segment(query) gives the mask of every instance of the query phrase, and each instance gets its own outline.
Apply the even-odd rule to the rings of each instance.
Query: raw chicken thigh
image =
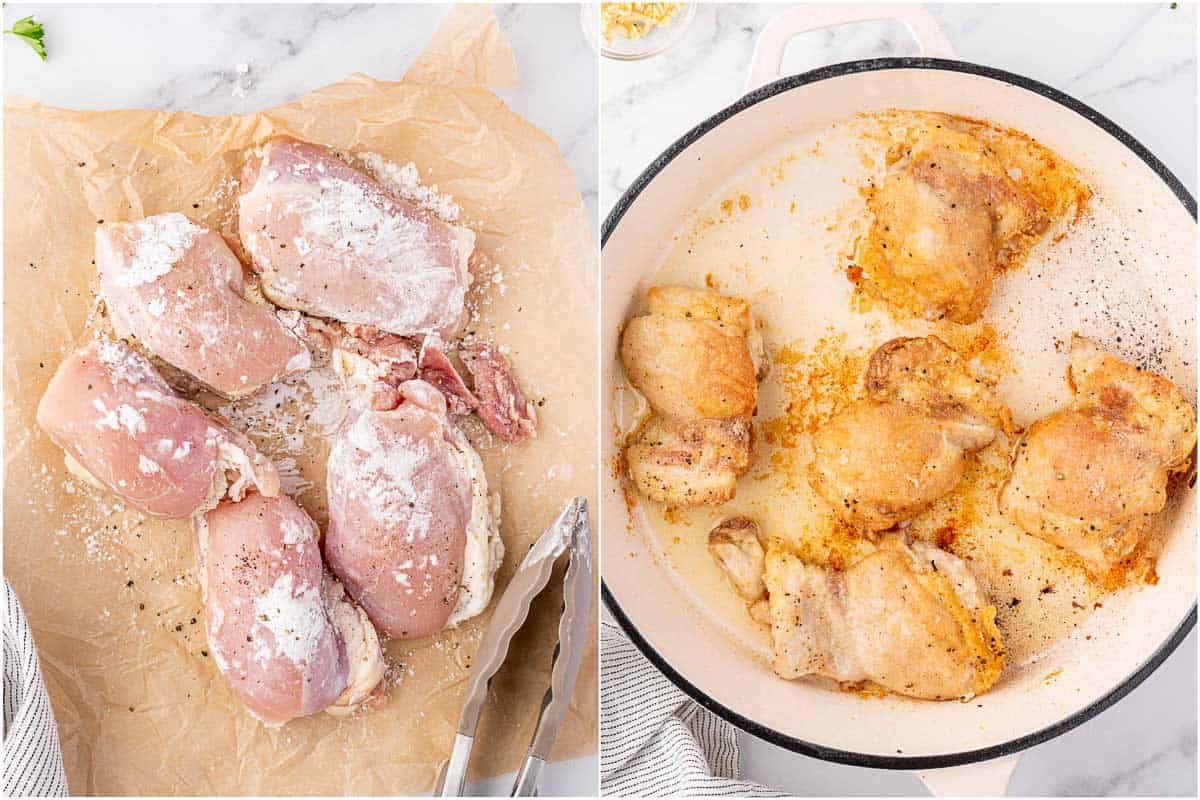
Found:
[[[467,228],[446,224],[428,212],[391,195],[380,184],[336,157],[327,148],[279,137],[264,144],[243,170],[239,211],[239,235],[261,278],[264,294],[280,306],[339,321],[373,326],[383,331],[406,336],[434,333],[448,340],[457,337],[464,322],[466,293],[472,280],[467,262],[474,248],[474,234]]]
[[[379,379],[393,386],[416,375],[443,391],[453,415],[476,413],[490,432],[512,444],[535,434],[537,420],[533,405],[522,394],[503,355],[489,343],[474,343],[459,352],[475,386],[469,388],[448,356],[446,343],[459,335],[466,317],[466,293],[472,280],[468,263],[474,247],[474,235],[469,229],[447,224],[423,210],[391,195],[384,187],[321,147],[286,138],[271,139],[248,161],[243,174],[239,222],[241,239],[261,279],[264,293],[276,304],[328,319],[325,338],[339,351],[334,354],[367,385]],[[303,324],[310,334],[316,327],[312,321]],[[403,337],[420,337],[419,344]]]
[[[480,401],[468,387],[448,356],[444,344],[438,336],[430,335],[423,340],[419,353],[418,370],[421,379],[433,385],[441,391],[447,402],[449,412],[453,415],[464,415],[480,409]]]
[[[182,518],[214,506],[224,495],[239,499],[249,482],[268,497],[279,493],[279,477],[273,465],[245,438],[211,417],[197,405],[176,396],[152,365],[123,342],[98,338],[75,351],[59,366],[39,404],[36,420],[52,440],[66,451],[67,466],[89,481],[100,484],[138,510],[157,517]]]
[[[476,400],[473,409],[488,430],[506,442],[514,443],[536,434],[537,420],[534,404],[526,400],[512,375],[509,363],[496,347],[489,343],[476,341],[460,350],[460,355],[467,370],[472,376]]]
[[[205,601],[208,644],[216,664],[233,692],[256,718],[271,726],[324,710],[344,713],[369,698],[383,676],[384,663],[377,636],[366,616],[346,600],[338,583],[326,575],[322,564],[317,525],[285,494],[269,499],[253,492],[240,502],[226,502],[194,520],[198,574]]]
[[[483,610],[491,596],[493,574],[503,553],[490,506],[481,461],[463,435],[449,421],[445,397],[432,385],[420,380],[410,380],[394,388],[381,383],[349,413],[330,451],[327,478],[330,521],[325,543],[326,562],[381,631],[396,638],[415,638],[435,633]]]
[[[994,621],[996,608],[989,604],[963,560],[921,541],[906,545],[900,535],[885,535],[874,552],[842,572],[806,564],[792,554],[772,549],[766,556],[765,588],[768,596],[776,673],[787,680],[815,674],[843,682],[870,682],[896,694],[931,700],[966,698],[988,691],[998,679],[1003,667],[1003,646]]]
[[[286,329],[269,306],[246,299],[242,266],[219,233],[196,225],[180,214],[167,212],[130,223],[101,225],[96,231],[95,262],[100,273],[102,293],[119,334],[132,334],[162,359],[192,375],[226,397],[243,396],[284,375],[310,367],[310,355],[303,343]]]
[[[1083,337],[1074,336],[1067,378],[1075,394],[1071,407],[1031,424],[1016,450],[1012,474],[1000,495],[1001,512],[1029,533],[1080,555],[1094,573],[1102,576],[1135,551],[1166,502],[1169,475],[1186,470],[1196,443],[1196,412],[1180,390],[1168,380],[1117,359]]]
[[[390,398],[382,401],[387,408],[396,403],[395,387],[415,376],[437,388],[446,400],[448,411],[453,417],[475,413],[488,431],[507,443],[517,443],[536,434],[537,417],[534,405],[524,397],[512,374],[508,360],[491,343],[476,341],[460,349],[459,354],[473,380],[474,391],[468,386],[450,358],[446,344],[435,334],[425,336],[418,349],[406,339],[363,326],[324,325],[327,339],[335,344],[332,353],[335,367],[347,382],[368,393]]]
[[[998,433],[1010,430],[1010,413],[983,384],[973,377],[961,357],[938,337],[921,338],[898,338],[883,344],[871,357],[864,380],[868,396],[843,409],[813,435],[814,458],[809,467],[809,482],[845,522],[867,531],[881,531],[913,517],[961,482],[971,454],[989,445]]]

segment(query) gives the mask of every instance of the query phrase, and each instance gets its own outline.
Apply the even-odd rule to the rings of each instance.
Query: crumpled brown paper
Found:
[[[452,9],[419,56],[404,74],[404,82],[447,86],[513,88],[518,85],[517,67],[514,56],[491,10],[486,6],[460,5]]]
[[[5,99],[5,571],[28,613],[56,714],[73,794],[399,794],[429,791],[449,750],[470,660],[491,612],[439,637],[388,645],[394,684],[385,706],[344,719],[322,714],[270,730],[255,722],[230,695],[207,652],[199,590],[194,577],[190,531],[185,522],[147,519],[66,474],[61,453],[35,425],[35,407],[53,370],[83,336],[95,302],[92,240],[95,224],[175,210],[234,238],[235,179],[245,148],[279,133],[419,166],[423,180],[454,196],[497,277],[480,294],[477,332],[507,346],[519,381],[532,399],[541,400],[539,436],[509,448],[476,435],[492,489],[503,496],[502,534],[509,551],[497,581],[497,597],[530,544],[570,494],[596,499],[595,320],[597,260],[575,181],[554,143],[483,88],[465,86],[465,79],[503,83],[515,77],[512,55],[486,9],[454,11],[413,69],[421,82],[381,83],[359,74],[279,108],[242,116],[213,117],[155,111],[73,112],[10,97]],[[495,678],[475,747],[473,778],[515,769],[529,741],[548,680],[561,595],[553,580],[515,641],[506,668]],[[554,755],[564,758],[595,752],[598,719],[595,629]],[[301,475],[315,484],[296,498],[323,522],[323,452],[297,459]]]

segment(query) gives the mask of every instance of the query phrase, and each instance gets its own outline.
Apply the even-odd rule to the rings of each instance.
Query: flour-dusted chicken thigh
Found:
[[[219,233],[194,224],[180,213],[164,213],[129,223],[102,225],[95,232],[95,253],[102,293],[117,330],[134,336],[158,357],[190,374],[225,396],[244,396],[289,373],[309,368],[311,361],[307,347],[288,330],[268,305],[247,300],[242,266]]]
[[[722,503],[735,495],[737,478],[749,468],[753,437],[751,419],[756,407],[758,383],[765,373],[765,356],[757,327],[745,301],[707,290],[670,286],[651,288],[647,295],[648,314],[629,320],[622,337],[620,355],[629,383],[644,395],[653,413],[628,440],[625,455],[634,485],[646,496],[669,505],[686,506]]]
[[[965,698],[984,693],[996,683],[1003,668],[1003,646],[994,621],[996,608],[988,603],[976,580],[962,560],[925,542],[905,543],[900,535],[883,536],[876,550],[842,572],[807,564],[789,552],[773,549],[766,556],[765,586],[768,595],[775,672],[787,680],[815,674],[849,684],[867,681],[896,694],[931,700]]]
[[[261,279],[265,295],[280,306],[339,321],[373,326],[387,332],[405,336],[435,333],[448,340],[456,338],[465,320],[465,299],[472,277],[467,263],[474,247],[474,235],[468,228],[447,224],[421,208],[396,197],[370,177],[333,155],[328,149],[285,137],[269,140],[248,160],[242,173],[239,206],[239,236]]]
[[[346,418],[330,452],[327,479],[330,521],[325,543],[326,562],[383,633],[396,638],[416,638],[434,633],[482,611],[491,597],[494,571],[503,555],[480,458],[449,419],[444,396],[432,384],[413,379],[396,387],[394,394],[380,393],[365,396]]]
[[[874,216],[870,230],[860,243],[855,259],[869,288],[891,304],[917,316],[967,323],[977,320],[989,300],[995,275],[1047,229],[1050,220],[1032,195],[1013,180],[984,140],[954,128],[949,123],[926,126],[913,145],[898,156],[867,205]]]
[[[317,527],[305,511],[284,494],[269,499],[253,492],[240,502],[226,502],[194,519],[197,570],[205,601],[208,645],[217,666],[235,694],[255,717],[271,726],[321,711],[346,712],[369,698],[383,676],[384,662],[376,633],[363,613],[348,602],[336,581],[324,574]]]
[[[1103,576],[1133,553],[1166,503],[1170,474],[1187,470],[1196,441],[1196,412],[1181,391],[1166,378],[1137,368],[1103,351],[1091,341],[1077,335],[1072,340],[1068,380],[1074,394],[1072,405],[1032,424],[1016,447],[1012,473],[999,498],[1002,512],[1029,533],[1080,555],[1094,573]]]
[[[177,396],[148,361],[122,342],[98,338],[77,349],[59,366],[39,404],[36,418],[40,426],[66,454],[68,468],[105,488],[142,512],[158,517],[183,518],[215,505],[223,496],[240,497],[251,483],[264,495],[277,495],[280,480],[274,467],[247,438],[220,423],[195,404]]]
[[[960,483],[971,455],[989,445],[999,433],[1011,430],[1010,413],[978,379],[972,376],[965,361],[939,338],[932,337],[898,338],[883,344],[871,357],[864,380],[868,396],[846,407],[816,431],[812,438],[814,455],[808,471],[809,482],[845,522],[869,532],[884,530],[916,515]]]

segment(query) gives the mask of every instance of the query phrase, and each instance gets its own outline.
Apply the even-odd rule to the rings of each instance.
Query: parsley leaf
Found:
[[[26,42],[44,61],[48,58],[44,43],[44,29],[41,23],[35,21],[32,15],[15,21],[12,28],[2,32],[6,34],[12,34]]]

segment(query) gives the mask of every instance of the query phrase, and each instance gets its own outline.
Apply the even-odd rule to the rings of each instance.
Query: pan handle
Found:
[[[1015,754],[990,761],[962,766],[918,772],[917,776],[925,785],[934,797],[1001,797],[1007,794],[1008,785],[1021,755]]]
[[[771,19],[760,33],[756,44],[746,85],[746,93],[779,79],[783,56],[789,42],[797,36],[811,31],[825,29],[853,23],[881,20],[893,20],[902,24],[917,43],[924,57],[955,58],[955,51],[936,21],[924,7],[917,5],[899,4],[869,5],[848,4],[844,5],[802,6],[787,11]]]

